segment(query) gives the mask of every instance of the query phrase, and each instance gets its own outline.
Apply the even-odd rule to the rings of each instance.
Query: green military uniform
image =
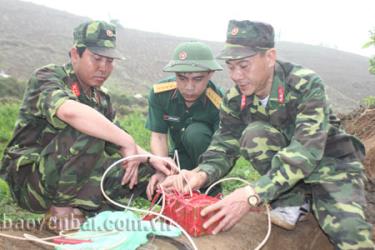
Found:
[[[332,113],[328,105],[323,82],[316,73],[300,66],[278,61],[275,67],[271,91],[267,104],[263,105],[257,95],[243,96],[237,87],[230,89],[225,96],[221,108],[221,123],[208,149],[202,156],[202,162],[199,166],[200,170],[207,173],[210,184],[227,174],[233,166],[236,159],[242,154],[251,163],[262,176],[253,186],[263,202],[270,203],[281,200],[285,203],[300,196],[302,188],[312,194],[313,211],[322,228],[326,232],[337,249],[375,249],[371,237],[371,225],[366,222],[363,207],[365,203],[363,184],[364,176],[361,160],[364,154],[364,147],[358,139],[345,133],[340,126],[340,122]],[[240,59],[243,54],[254,52],[254,45],[246,46],[246,39],[255,40],[260,37],[259,45],[268,40],[269,26],[263,27],[261,23],[231,21],[228,30],[228,46],[219,57],[226,59]],[[259,49],[274,47],[262,44]],[[237,42],[236,35],[240,36]]]
[[[184,99],[176,87],[175,77],[171,77],[154,86],[149,95],[149,106],[148,117],[146,127],[153,132],[161,133],[170,135],[171,149],[171,153],[173,156],[173,151],[178,150],[181,168],[186,169],[191,169],[197,166],[199,157],[207,148],[211,141],[213,134],[219,126],[219,108],[221,101],[222,94],[219,88],[213,82],[209,81],[207,89],[189,109],[185,104]]]
[[[108,119],[114,121],[115,113],[112,107],[109,95],[99,88],[92,88],[92,96],[87,96],[84,92],[70,63],[64,66],[49,65],[35,71],[28,83],[17,121],[13,137],[5,150],[1,165],[1,175],[5,177],[9,184],[14,198],[20,206],[34,212],[44,212],[52,205],[64,207],[78,207],[88,212],[94,212],[107,207],[99,187],[100,179],[105,170],[115,159],[107,157],[119,150],[117,146],[102,140],[83,134],[59,119],[56,115],[58,109],[66,100],[73,100],[89,106],[102,114]],[[115,52],[105,50],[106,46],[112,49],[114,45],[109,38],[113,38],[115,30],[113,26],[102,22],[90,22],[76,28],[75,41],[82,39],[82,37],[76,37],[83,32],[87,32],[87,39],[98,42],[94,48],[99,53],[108,56],[115,56]],[[107,191],[115,198],[121,198],[128,197],[132,191],[120,185],[124,171],[119,168],[112,172],[105,184]],[[150,174],[148,169],[143,167],[140,174],[141,184],[135,192],[137,196],[144,192],[147,184],[146,179]],[[106,41],[105,46],[101,46],[102,40]],[[83,46],[78,42],[76,46]]]

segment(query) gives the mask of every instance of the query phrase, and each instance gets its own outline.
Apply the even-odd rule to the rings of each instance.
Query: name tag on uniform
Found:
[[[168,121],[176,122],[180,122],[180,117],[171,116],[167,115],[163,115],[163,120]]]

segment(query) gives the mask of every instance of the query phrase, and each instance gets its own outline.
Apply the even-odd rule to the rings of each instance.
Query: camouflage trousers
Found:
[[[16,162],[8,167],[8,181],[11,187],[13,195],[17,202],[21,207],[33,212],[45,212],[51,205],[77,207],[87,214],[94,213],[104,210],[113,210],[118,208],[112,207],[105,199],[100,190],[100,184],[101,178],[105,170],[118,159],[108,157],[104,152],[105,142],[81,133],[68,126],[46,146],[41,153],[38,160],[33,163],[19,167]],[[154,172],[152,167],[144,165],[140,165],[138,185],[131,190],[126,186],[121,186],[121,182],[124,172],[120,162],[115,168],[108,173],[104,185],[104,189],[109,196],[120,203],[126,204],[131,196],[145,196],[145,192],[149,178]]]
[[[363,166],[353,154],[342,158],[323,157],[318,166],[313,173],[276,199],[271,205],[274,207],[279,206],[284,206],[301,205],[303,201],[305,194],[311,194],[312,198],[312,210],[321,227],[328,236],[336,249],[374,249],[374,245],[371,234],[371,225],[366,220],[363,209],[366,204],[364,193],[364,175]],[[271,162],[274,155],[281,149],[290,143],[277,129],[266,123],[257,121],[250,123],[244,131],[240,140],[241,154],[252,163],[253,167],[262,175],[271,169]]]

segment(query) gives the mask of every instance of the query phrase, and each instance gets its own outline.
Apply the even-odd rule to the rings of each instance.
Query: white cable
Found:
[[[45,241],[33,235],[28,234],[24,234],[24,238],[30,241],[32,241],[47,245],[57,247],[55,246],[59,246],[59,244],[48,242]]]
[[[182,171],[181,170],[180,161],[179,162],[179,157],[177,149],[175,149],[174,152],[174,158],[173,158],[176,162],[178,168],[178,172]]]
[[[178,172],[181,174],[187,185],[189,190],[190,197],[194,196],[193,195],[191,186],[186,176],[181,170],[181,168],[179,158],[178,152],[176,149],[174,152],[174,158],[176,161],[178,168]]]
[[[154,210],[155,207],[159,205],[162,200],[163,199],[159,199],[161,198],[159,197],[157,202],[154,204],[150,204],[152,205],[151,209],[147,210],[150,211],[156,212]],[[142,219],[143,220],[147,215],[147,214],[143,216]],[[162,207],[160,212],[159,212],[160,214],[162,210],[163,212],[163,207]],[[159,218],[157,217],[152,220],[156,220]]]
[[[267,233],[265,237],[262,241],[254,250],[258,250],[262,248],[268,240],[271,233],[271,220],[269,208],[268,204],[265,204],[267,214],[268,222],[268,228]],[[231,180],[235,180],[240,181],[246,184],[247,185],[251,185],[251,183],[243,179],[235,177],[227,177],[229,178],[224,178],[219,180],[215,182],[211,185],[209,187],[206,191],[205,194],[207,195],[212,188],[216,185],[222,182]]]
[[[111,166],[106,169],[102,177],[100,184],[100,188],[103,195],[108,201],[117,206],[122,208],[131,210],[137,212],[145,213],[149,213],[154,215],[156,216],[160,215],[160,217],[164,219],[169,221],[182,231],[185,236],[186,236],[193,247],[196,250],[198,249],[194,242],[190,236],[180,225],[170,218],[159,213],[158,213],[151,211],[135,208],[126,206],[119,203],[113,200],[105,193],[104,186],[104,182],[105,178],[109,171],[113,168],[118,164],[124,161],[144,157],[149,157],[150,155],[142,154],[144,155],[134,155],[123,158],[113,163]],[[164,161],[166,160],[162,157],[152,155],[151,157],[153,157]],[[163,201],[165,198],[163,194],[163,196]]]
[[[266,208],[268,224],[268,228],[267,233],[263,240],[254,250],[259,250],[265,245],[269,238],[271,233],[271,218],[270,213],[269,206],[267,203],[265,206]]]

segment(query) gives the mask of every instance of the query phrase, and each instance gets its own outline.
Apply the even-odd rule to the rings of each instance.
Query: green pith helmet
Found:
[[[193,41],[195,42],[185,42],[178,45],[175,50],[173,56],[172,60],[163,68],[163,71],[168,72],[194,72],[211,71],[215,71],[222,70],[222,68],[218,62],[216,61],[210,48],[206,44],[199,42]]]

